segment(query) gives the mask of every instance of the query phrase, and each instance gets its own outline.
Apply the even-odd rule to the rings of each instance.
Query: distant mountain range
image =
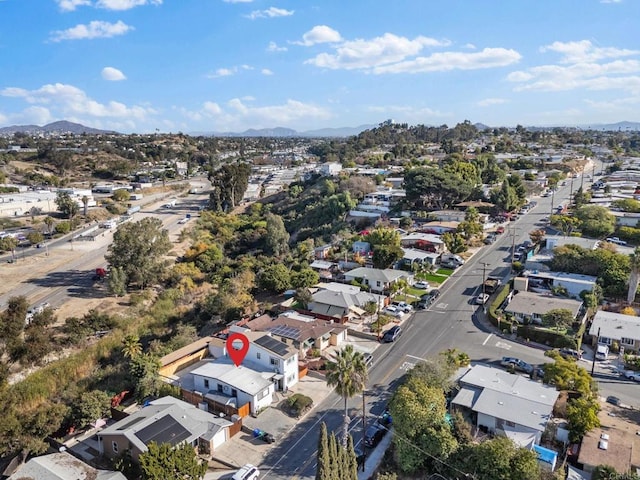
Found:
[[[302,138],[317,137],[347,137],[357,135],[366,130],[376,128],[380,124],[370,124],[353,127],[327,128],[299,132],[293,129],[282,127],[259,129],[251,129],[241,132],[190,132],[191,136],[246,137],[298,137]],[[115,134],[119,132],[97,129],[67,121],[57,121],[43,126],[31,125],[17,125],[0,128],[0,135],[12,135],[18,132],[29,134],[62,134],[66,133],[77,134]],[[524,127],[531,130],[544,130],[552,128],[574,128],[586,130],[615,131],[640,131],[640,122],[623,121],[616,123],[608,124],[549,126],[542,127],[530,126]],[[494,128],[481,123],[473,124],[479,131]]]
[[[12,135],[19,132],[29,134],[62,134],[66,133],[77,134],[112,134],[118,132],[91,128],[80,124],[67,121],[57,121],[43,126],[33,125],[17,125],[0,128],[0,135]]]

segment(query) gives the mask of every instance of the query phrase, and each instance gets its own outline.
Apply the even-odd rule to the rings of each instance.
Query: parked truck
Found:
[[[499,278],[491,276],[488,276],[485,281],[483,289],[485,293],[491,294],[495,292],[502,284],[502,280]]]
[[[465,263],[463,259],[458,255],[447,253],[441,255],[440,260],[441,266],[448,268],[456,268],[461,266]]]
[[[164,207],[167,208],[173,208],[176,204],[176,200],[171,200],[171,201],[165,204]]]

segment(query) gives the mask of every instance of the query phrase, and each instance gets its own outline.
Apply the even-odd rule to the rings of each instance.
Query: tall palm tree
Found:
[[[122,352],[125,357],[131,359],[136,357],[142,353],[142,346],[139,337],[136,335],[130,335],[125,336],[123,340]]]
[[[344,348],[333,355],[333,360],[326,362],[326,381],[328,386],[335,387],[336,392],[344,398],[344,420],[343,445],[347,445],[349,422],[347,404],[348,399],[363,391],[368,377],[367,367],[362,353],[355,351],[351,345],[346,345]]]
[[[83,204],[84,210],[83,208],[83,213],[84,217],[86,217],[88,208],[89,199],[86,195],[84,196],[83,196],[81,200]]]
[[[630,264],[631,268],[629,281],[629,285],[627,299],[627,303],[631,304],[634,302],[640,279],[640,247],[636,247],[633,254],[630,255]]]

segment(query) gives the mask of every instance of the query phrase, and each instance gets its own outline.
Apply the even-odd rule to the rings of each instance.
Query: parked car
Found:
[[[505,228],[502,226],[498,226],[496,229],[496,233],[499,234],[503,234],[505,232]]]
[[[413,309],[413,307],[409,304],[403,301],[396,303],[395,305],[399,310],[405,313],[408,313],[412,311]]]
[[[373,357],[371,353],[364,353],[363,356],[365,365],[369,366],[371,365],[373,361]]]
[[[484,240],[484,244],[489,245],[493,244],[494,243],[496,239],[496,235],[494,234],[488,234]]]
[[[395,305],[389,305],[384,309],[384,313],[386,313],[389,315],[397,317],[401,317],[403,315],[403,311]]]
[[[580,351],[568,348],[561,348],[558,352],[563,358],[568,359],[573,359],[577,360],[581,359],[584,352],[580,350]]]
[[[383,338],[383,342],[388,343],[394,342],[401,335],[402,331],[401,327],[400,327],[396,325],[391,328],[384,333]]]
[[[613,405],[618,406],[622,405],[621,404],[621,402],[619,398],[614,396],[609,396],[606,398],[606,402]]]
[[[638,382],[640,382],[640,372],[638,371],[634,371],[630,370],[624,372],[624,377],[631,380]]]
[[[425,309],[429,307],[440,295],[440,290],[434,289],[428,293],[422,296],[420,300],[417,304],[417,308],[421,309]]]
[[[414,288],[419,289],[428,289],[429,287],[429,283],[426,281],[417,281],[413,286]]]
[[[626,246],[627,244],[627,242],[622,240],[617,237],[610,237],[606,238],[606,240],[607,242],[622,246]]]
[[[373,425],[368,427],[365,433],[364,443],[366,447],[371,448],[375,448],[380,442],[384,436],[386,432],[385,428],[381,428],[377,425]]]
[[[501,361],[501,365],[507,367],[512,367],[517,370],[522,371],[526,373],[530,373],[533,372],[534,368],[532,365],[520,359],[513,357],[503,357]]]
[[[479,305],[483,305],[487,302],[489,298],[489,294],[485,293],[480,293],[476,298],[475,303]]]
[[[260,474],[259,470],[254,466],[250,464],[245,464],[232,476],[232,480],[257,480]]]

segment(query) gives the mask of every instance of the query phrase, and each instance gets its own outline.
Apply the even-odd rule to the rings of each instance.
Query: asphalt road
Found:
[[[394,343],[382,345],[375,351],[365,398],[368,423],[372,423],[382,410],[405,372],[424,359],[434,357],[446,349],[455,348],[468,354],[474,363],[498,365],[502,356],[514,356],[535,365],[550,361],[541,349],[533,348],[497,335],[483,323],[473,321],[473,314],[479,307],[474,304],[475,296],[480,293],[483,275],[497,275],[506,280],[510,274],[511,250],[529,239],[528,232],[541,227],[540,218],[550,215],[552,207],[569,200],[570,184],[560,189],[551,197],[537,199],[538,203],[531,211],[510,224],[506,232],[492,245],[485,247],[454,273],[446,283],[438,300],[429,310],[416,312],[403,326],[403,335]],[[315,477],[315,455],[320,423],[324,421],[329,429],[339,435],[342,430],[343,400],[333,393],[306,418],[302,420],[286,438],[280,440],[261,465],[262,478],[275,479],[310,479]],[[639,406],[638,396],[640,385],[620,378],[610,370],[599,365],[596,376],[602,396],[615,395],[627,404]],[[360,443],[362,436],[362,395],[348,401],[351,422],[350,426],[355,442]],[[579,188],[582,178],[573,181],[573,192]],[[582,360],[582,366],[590,370],[591,363]],[[588,188],[589,183],[585,178],[583,187]]]
[[[106,266],[105,257],[115,229],[104,229],[103,234],[94,241],[69,241],[71,236],[49,242],[47,247],[51,255],[57,249],[74,251],[73,259],[61,266],[53,268],[44,276],[25,278],[17,288],[0,295],[0,305],[5,305],[9,298],[15,296],[25,296],[31,306],[47,302],[53,307],[59,307],[72,297],[93,298],[105,295],[105,290],[94,288],[93,273],[97,267]],[[189,224],[183,225],[178,223],[188,213],[196,217],[199,207],[209,200],[207,194],[194,194],[179,198],[177,193],[169,197],[177,200],[177,205],[171,209],[162,207],[167,200],[165,194],[157,197],[157,202],[152,203],[133,215],[132,221],[138,221],[146,217],[160,218],[172,238]],[[43,255],[43,249],[30,248],[20,252],[16,255],[18,266],[25,256]],[[44,257],[42,261],[47,262],[49,257]],[[1,261],[12,257],[6,256]],[[144,199],[146,204],[150,199]]]

